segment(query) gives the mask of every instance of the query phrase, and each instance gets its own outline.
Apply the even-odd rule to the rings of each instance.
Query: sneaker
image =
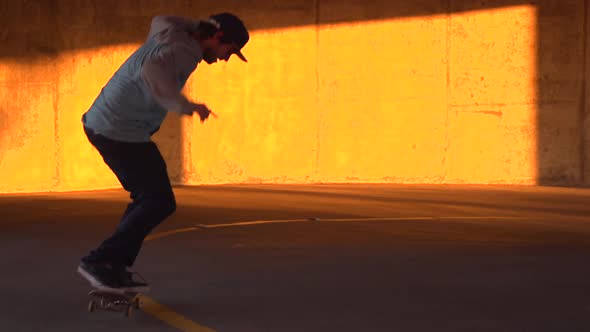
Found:
[[[118,283],[121,289],[125,291],[132,292],[144,293],[150,290],[149,286],[144,278],[136,272],[131,272],[127,269],[125,270],[121,270],[118,274]]]
[[[118,277],[114,274],[112,269],[104,265],[105,264],[93,263],[81,262],[78,267],[77,272],[83,277],[90,282],[91,286],[97,288],[120,288]]]

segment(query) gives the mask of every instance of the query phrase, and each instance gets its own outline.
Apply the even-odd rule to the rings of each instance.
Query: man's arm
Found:
[[[177,54],[173,54],[172,45],[164,45],[158,54],[146,59],[143,65],[141,76],[151,91],[153,96],[158,103],[167,110],[184,114],[192,114],[196,106],[191,102],[182,94],[177,77],[177,66],[176,61],[182,61],[184,54],[177,52]]]

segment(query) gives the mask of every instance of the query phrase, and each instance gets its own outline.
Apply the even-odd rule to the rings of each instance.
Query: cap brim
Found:
[[[242,51],[236,51],[234,54],[239,57],[242,61],[247,62],[248,62],[248,61],[245,56],[240,52]]]

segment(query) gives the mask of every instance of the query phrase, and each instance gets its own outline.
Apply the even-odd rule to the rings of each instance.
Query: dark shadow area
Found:
[[[588,219],[572,221],[566,217],[559,219],[497,221],[486,224],[473,220],[403,220],[383,222],[308,222],[205,229],[175,235],[146,242],[134,268],[152,284],[149,297],[189,319],[218,331],[432,331],[511,331],[532,329],[536,331],[587,330],[588,255],[590,251]],[[75,273],[79,257],[112,231],[127,201],[123,191],[30,195],[4,195],[0,198],[3,275],[0,317],[4,330],[111,331],[169,331],[174,330],[144,311],[130,318],[104,312],[86,313],[88,284]],[[215,224],[248,220],[294,219],[314,214],[327,218],[354,218],[360,214],[357,209],[369,205],[377,210],[386,208],[385,204],[366,202],[352,198],[357,204],[347,204],[349,198],[334,191],[318,192],[314,197],[309,187],[299,186],[293,191],[227,187],[178,189],[179,211],[156,231],[179,228],[201,223]],[[432,186],[432,191],[406,197],[406,217],[412,217],[411,211],[430,209],[429,213],[444,216],[444,209],[419,202],[427,194],[434,201],[444,201],[454,196],[457,202],[475,198],[483,201],[490,192],[461,193],[451,192]],[[393,203],[398,198],[375,188],[360,190],[358,197],[377,197],[380,192]],[[321,213],[308,205],[319,201],[325,202]],[[497,210],[506,213],[513,209],[500,203]],[[283,207],[284,201],[308,203]],[[341,193],[359,188],[343,186]],[[289,195],[296,192],[305,193],[304,197]],[[397,189],[412,191],[410,186]]]
[[[281,208],[283,202],[305,200],[305,196],[293,197],[280,191],[247,191],[233,188],[215,187],[181,187],[175,189],[178,207],[176,212],[154,231],[162,231],[204,224],[232,223],[259,220],[273,220],[319,218],[363,218],[367,215],[351,212],[330,212],[318,205],[295,204],[290,208]],[[63,227],[77,227],[88,228],[88,233],[96,233],[94,227],[113,230],[130,200],[127,192],[121,189],[78,193],[74,192],[59,194],[41,194],[33,196],[17,195],[0,195],[0,209],[3,213],[1,221],[4,228],[9,230],[11,225],[26,224],[36,225],[42,220],[45,221],[33,230],[39,235],[52,233],[51,229],[59,225]],[[268,203],[251,207],[246,201],[235,207],[221,206],[215,207],[219,201],[210,201],[208,197],[262,198],[275,194],[274,204]],[[325,195],[323,198],[330,200],[336,199],[340,196]],[[33,206],[34,213],[22,213]]]
[[[441,209],[449,211],[457,211],[454,216],[471,215],[476,215],[476,211],[488,211],[492,213],[506,209],[515,215],[524,216],[537,215],[541,213],[577,217],[585,216],[590,213],[590,209],[586,206],[589,196],[575,193],[562,193],[557,197],[551,192],[524,193],[514,190],[497,188],[487,191],[480,189],[462,189],[452,188],[453,195],[445,196],[432,191],[402,186],[397,187],[381,188],[372,193],[349,190],[345,190],[346,186],[330,185],[329,189],[321,186],[310,186],[300,191],[298,186],[293,189],[286,187],[281,188],[274,185],[269,186],[243,187],[208,187],[198,188],[198,192],[204,192],[212,196],[216,195],[222,192],[248,196],[271,194],[279,199],[286,200],[311,198],[320,202],[333,200],[342,201],[347,201],[351,204],[368,204],[381,203],[385,205],[400,204],[404,206],[419,206],[419,211],[424,211],[424,216],[430,217],[431,209]],[[191,187],[185,187],[182,192],[191,192]],[[360,214],[358,218],[371,218],[365,214]],[[385,191],[388,197],[382,196]]]
[[[113,44],[141,42],[145,38],[152,16],[164,14],[204,17],[213,12],[231,11],[240,15],[252,30],[259,30],[314,25],[367,21],[418,16],[439,15],[528,4],[536,6],[538,11],[537,72],[537,181],[543,185],[581,185],[584,181],[586,150],[583,137],[585,114],[584,74],[586,26],[585,20],[587,1],[573,0],[562,1],[550,0],[431,0],[403,1],[379,0],[375,1],[353,0],[288,0],[282,1],[256,0],[248,1],[228,0],[205,2],[184,0],[168,1],[162,4],[127,0],[93,0],[75,3],[65,0],[4,1],[0,8],[3,25],[0,29],[0,57],[25,62],[56,56],[61,52]],[[176,160],[171,167],[175,178],[182,179],[182,153],[178,152],[179,143],[168,140],[163,147],[164,153]],[[173,135],[180,130],[180,123],[173,122],[163,133]]]
[[[251,30],[259,30],[294,27],[308,25],[357,22],[417,16],[435,15],[505,7],[526,4],[534,4],[544,0],[503,0],[487,1],[419,0],[410,2],[381,0],[367,2],[363,0],[287,0],[283,1],[255,0],[244,2],[237,0],[226,0],[211,2],[205,2],[184,0],[168,1],[163,5],[147,6],[139,7],[139,1],[123,0],[92,0],[74,3],[66,0],[42,0],[38,1],[7,1],[0,7],[3,26],[0,32],[0,40],[3,46],[0,50],[0,58],[8,57],[24,61],[31,61],[40,56],[55,55],[65,51],[97,47],[125,43],[137,43],[144,40],[152,17],[161,14],[179,15],[200,18],[219,11],[231,11],[241,16]]]
[[[585,110],[585,87],[586,75],[585,71],[587,34],[586,27],[586,17],[587,0],[550,1],[538,0],[538,7],[537,88],[537,146],[538,184],[545,185],[578,186],[587,184],[586,172],[584,164],[588,151],[584,141],[585,122],[587,110]]]

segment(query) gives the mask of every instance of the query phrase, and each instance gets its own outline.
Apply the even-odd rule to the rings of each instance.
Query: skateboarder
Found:
[[[220,60],[228,61],[232,54],[247,62],[240,49],[249,41],[249,33],[241,20],[231,13],[220,13],[203,20],[192,20],[187,18],[171,16],[159,16],[154,18],[146,41],[122,65],[104,87],[90,108],[82,117],[83,128],[88,139],[130,195],[131,199],[114,233],[82,259],[77,271],[95,287],[129,291],[144,292],[148,290],[147,282],[136,280],[130,270],[140,250],[145,237],[158,225],[175,211],[176,205],[165,162],[151,136],[158,130],[168,111],[189,115],[196,113],[203,123],[212,113],[206,105],[189,101],[182,93],[183,86],[202,59],[210,65]]]

